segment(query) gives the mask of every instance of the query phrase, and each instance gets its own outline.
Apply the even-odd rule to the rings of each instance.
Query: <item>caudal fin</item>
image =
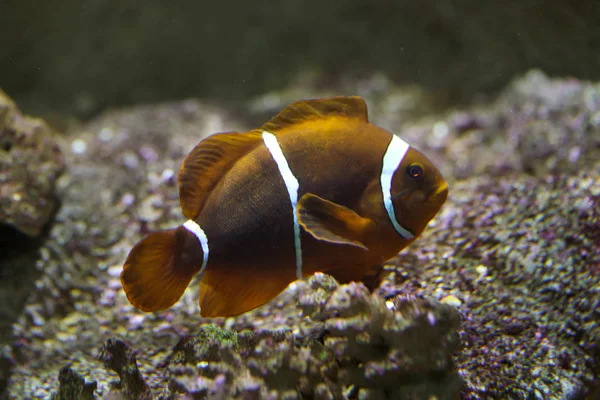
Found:
[[[130,252],[125,262],[121,278],[123,288],[130,303],[141,310],[148,312],[166,309],[178,301],[189,284],[194,274],[198,272],[202,263],[202,249],[200,243],[193,233],[181,226],[175,229],[153,233],[137,244]]]

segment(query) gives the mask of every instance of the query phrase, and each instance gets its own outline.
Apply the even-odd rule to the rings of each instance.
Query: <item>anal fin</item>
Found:
[[[319,240],[337,244],[341,244],[353,246],[368,250],[366,246],[360,241],[363,232],[373,222],[369,219],[362,217],[352,210],[344,206],[335,203],[310,193],[306,193],[297,203],[296,212],[300,225],[315,238]]]
[[[199,300],[200,312],[203,317],[227,317],[241,314],[263,305],[283,291],[288,284],[296,280],[295,269],[282,267],[275,270],[271,268],[248,266],[232,266],[226,265],[220,266],[214,265],[204,271],[200,284],[200,296]]]

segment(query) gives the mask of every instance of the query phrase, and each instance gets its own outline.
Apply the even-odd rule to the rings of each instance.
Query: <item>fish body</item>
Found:
[[[199,143],[185,159],[179,174],[180,203],[187,222],[175,229],[153,233],[134,247],[126,260],[121,278],[129,301],[146,312],[168,308],[179,299],[195,274],[200,273],[200,307],[202,315],[211,317],[237,315],[264,304],[279,293],[292,281],[319,272],[329,273],[342,282],[361,280],[372,268],[392,257],[416,239],[446,200],[448,187],[440,173],[424,155],[387,131],[368,122],[366,103],[359,97],[338,97],[293,103],[260,128],[244,133],[231,132],[212,135]]]

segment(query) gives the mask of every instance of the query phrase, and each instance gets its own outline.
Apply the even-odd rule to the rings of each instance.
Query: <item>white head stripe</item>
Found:
[[[382,171],[380,179],[384,204],[391,222],[398,234],[406,239],[411,239],[415,237],[410,231],[400,225],[396,218],[391,196],[391,188],[393,175],[402,161],[410,146],[400,138],[392,134],[392,139],[383,158],[382,167]]]
[[[296,213],[296,206],[298,199],[299,182],[292,172],[284,155],[275,135],[267,131],[263,131],[262,136],[264,143],[274,160],[284,181],[290,200],[292,207],[294,234],[294,240],[296,260],[296,272],[298,280],[302,278],[302,254],[300,238],[300,229]]]
[[[207,266],[209,253],[208,239],[205,233],[201,228],[196,222],[192,220],[187,220],[183,225],[187,230],[195,235],[199,241],[201,245],[203,253],[203,262],[199,273],[202,273]]]

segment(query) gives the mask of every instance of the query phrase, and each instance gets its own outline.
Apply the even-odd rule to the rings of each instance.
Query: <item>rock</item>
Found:
[[[92,400],[95,398],[93,393],[96,389],[96,382],[86,383],[84,378],[79,375],[70,368],[65,366],[59,373],[59,388],[57,392],[51,396],[51,400]]]
[[[138,369],[153,395],[165,397],[188,394],[217,399],[244,393],[250,398],[298,398],[300,392],[319,398],[380,398],[409,395],[419,398],[457,393],[466,399],[504,398],[553,400],[588,397],[599,383],[598,323],[600,276],[599,230],[600,170],[597,142],[598,85],[574,80],[548,79],[535,71],[511,85],[496,101],[397,126],[394,131],[435,158],[451,181],[449,200],[421,238],[384,266],[381,285],[372,293],[362,284],[340,285],[324,274],[295,283],[265,306],[235,318],[202,319],[198,314],[198,285],[192,285],[173,309],[146,314],[133,309],[123,294],[118,277],[127,252],[145,233],[182,223],[174,177],[185,154],[207,133],[244,128],[225,112],[195,100],[109,112],[65,137],[78,145],[65,154],[71,167],[64,175],[63,204],[36,261],[42,275],[31,283],[34,289],[11,327],[12,336],[3,349],[8,365],[8,396],[34,398],[36,394],[57,391],[56,374],[67,365],[84,379],[97,381],[96,396],[113,396],[115,375],[96,360],[98,348],[109,339],[122,340],[136,355]],[[393,122],[396,114],[378,109],[378,99],[367,99],[375,121]],[[537,131],[541,147],[525,145]],[[578,142],[582,146],[576,164],[570,159]],[[548,132],[530,127],[549,125],[555,126]],[[303,375],[318,381],[308,386]]]
[[[173,179],[185,155],[202,137],[225,128],[223,121],[228,120],[228,129],[239,125],[222,110],[192,100],[177,103],[140,107],[134,112],[123,110],[109,112],[77,130],[66,135],[65,158],[69,167],[61,178],[58,191],[62,204],[44,241],[18,255],[6,259],[5,265],[14,268],[1,268],[0,293],[0,317],[0,341],[7,359],[12,361],[4,377],[14,396],[34,398],[37,388],[50,388],[49,393],[57,389],[57,374],[66,364],[62,355],[69,354],[73,371],[98,382],[97,396],[104,396],[109,390],[115,373],[106,371],[96,359],[99,345],[119,334],[132,335],[149,321],[142,314],[134,315],[125,303],[118,276],[130,244],[129,238],[157,229],[180,217],[176,184]],[[159,219],[143,220],[144,198],[158,193]],[[34,356],[35,373],[26,379],[19,379],[13,372],[23,360]],[[177,341],[173,334],[165,336],[164,349],[170,349]],[[29,344],[41,337],[47,337],[43,350]],[[189,308],[194,315],[198,301],[190,299]],[[32,273],[15,265],[31,264]],[[155,345],[155,338],[149,335],[148,349]],[[132,153],[137,160],[136,166],[130,163]],[[67,350],[69,343],[77,345]]]
[[[550,175],[544,178],[522,177],[500,178],[482,177],[455,184],[452,205],[440,215],[427,243],[416,243],[411,253],[417,260],[398,260],[398,267],[412,271],[395,282],[398,289],[418,295],[438,298],[449,292],[464,303],[459,307],[465,316],[461,328],[463,350],[456,354],[457,365],[467,384],[463,394],[467,399],[540,397],[553,399],[572,398],[587,392],[598,378],[600,334],[600,290],[600,162],[572,174]],[[416,274],[411,265],[428,265]],[[444,257],[444,252],[450,248],[452,256]],[[431,258],[430,249],[434,249],[435,258]]]
[[[38,250],[45,237],[42,232],[51,225],[51,220],[56,210],[60,196],[55,190],[58,178],[65,168],[65,163],[56,138],[46,123],[40,119],[22,115],[18,108],[6,94],[0,90],[0,346],[3,346],[12,335],[12,325],[21,313],[27,298],[36,291],[35,281],[40,277],[40,270],[36,267],[40,257]],[[4,361],[13,359],[5,347],[0,358],[0,393],[7,376],[4,367],[9,365]],[[40,322],[36,311],[32,309],[36,321]]]
[[[0,396],[2,396],[2,393],[5,392],[5,388],[7,387],[8,381],[12,372],[12,369],[14,365],[14,361],[13,361],[4,349],[0,355]]]
[[[117,373],[121,382],[117,383],[118,393],[123,395],[127,398],[140,399],[138,400],[152,399],[150,390],[138,368],[135,354],[122,340],[108,339],[101,350],[98,359],[104,363],[105,367]]]
[[[290,330],[227,331],[215,325],[201,325],[199,334],[181,340],[166,363],[170,378],[169,386],[175,393],[198,397],[234,399],[269,398],[345,398],[343,394],[348,391],[364,396],[377,396],[384,399],[429,399],[436,395],[438,399],[455,399],[459,394],[461,380],[454,370],[451,355],[458,344],[459,315],[452,307],[420,300],[392,299],[394,306],[390,308],[379,295],[371,295],[364,286],[353,284],[336,287],[328,283],[321,285],[317,281],[331,281],[329,276],[319,275],[309,280],[310,287],[329,288],[325,308],[340,311],[337,317],[316,319],[318,328],[314,327],[309,336],[296,335]],[[360,305],[347,314],[341,310],[352,304]],[[322,294],[308,297],[316,299],[315,307],[320,307]]]
[[[22,115],[16,106],[4,92],[0,92],[0,223],[8,224],[30,236],[38,236],[49,220],[58,203],[55,194],[56,180],[65,168],[64,159],[60,149],[49,127],[43,120]]]

